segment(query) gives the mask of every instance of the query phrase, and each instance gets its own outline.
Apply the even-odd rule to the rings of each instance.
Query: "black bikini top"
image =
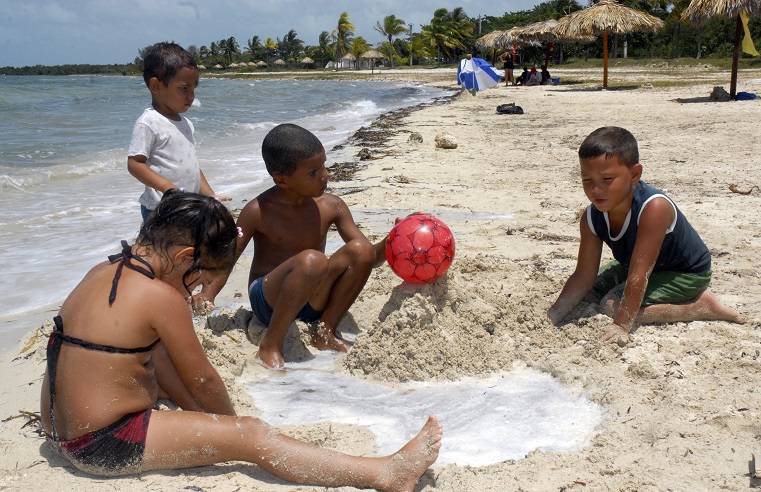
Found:
[[[62,343],[66,342],[87,349],[110,353],[131,354],[149,352],[159,343],[160,339],[156,340],[148,346],[135,348],[121,348],[89,342],[78,338],[65,335],[63,331],[63,322],[60,315],[54,318],[55,327],[49,338],[47,349],[47,362],[50,398],[50,415],[52,435],[53,439],[57,441],[57,434],[55,428],[53,407],[55,395],[55,386],[58,360]],[[113,281],[109,297],[109,305],[112,305],[116,297],[117,286],[124,266],[143,274],[149,278],[155,278],[154,272],[150,264],[138,255],[134,255],[130,245],[125,241],[121,241],[123,252],[107,257],[111,263],[119,262]],[[132,258],[143,264],[146,268],[131,263]]]

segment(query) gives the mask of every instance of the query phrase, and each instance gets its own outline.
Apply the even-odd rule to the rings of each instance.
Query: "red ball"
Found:
[[[444,275],[451,265],[455,252],[455,242],[453,234],[447,225],[432,215],[417,214],[408,217],[396,224],[389,234],[386,244],[386,258],[393,271],[404,280],[413,283],[424,283],[431,282]]]

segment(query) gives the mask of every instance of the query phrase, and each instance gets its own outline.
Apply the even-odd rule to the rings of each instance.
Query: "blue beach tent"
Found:
[[[490,88],[498,85],[502,72],[496,69],[484,59],[474,57],[469,60],[465,59],[461,60],[460,64],[457,71],[457,77],[458,85],[463,85],[469,91],[478,91]]]

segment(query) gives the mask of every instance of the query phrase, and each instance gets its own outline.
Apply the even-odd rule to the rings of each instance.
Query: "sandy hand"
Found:
[[[611,323],[603,328],[602,332],[598,337],[601,341],[609,343],[617,343],[620,345],[624,344],[628,339],[629,331],[618,325],[614,323]]]
[[[215,308],[214,303],[206,297],[203,293],[199,293],[188,298],[188,302],[192,310],[194,316],[202,316],[210,314]]]

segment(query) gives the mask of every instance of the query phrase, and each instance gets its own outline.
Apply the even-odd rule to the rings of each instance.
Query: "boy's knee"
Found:
[[[606,295],[599,301],[599,305],[604,315],[614,318],[618,312],[618,308],[620,301],[619,297],[615,293],[611,292]]]
[[[351,257],[359,264],[371,266],[375,263],[376,257],[375,247],[370,241],[361,239],[355,239],[346,244]]]
[[[328,257],[322,252],[315,250],[306,250],[298,255],[299,263],[301,270],[309,275],[318,278],[328,273],[329,266]]]

